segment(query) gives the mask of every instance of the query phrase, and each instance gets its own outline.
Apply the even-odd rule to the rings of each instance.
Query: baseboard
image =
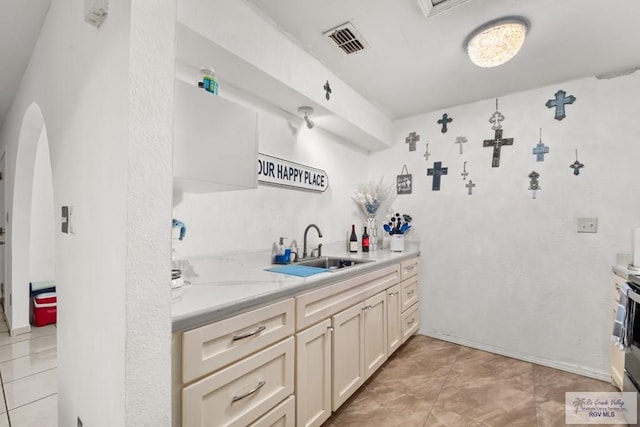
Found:
[[[22,327],[11,329],[10,327],[9,332],[10,336],[15,336],[28,333],[31,332],[31,325],[27,325]]]
[[[582,366],[565,363],[540,357],[492,346],[445,334],[432,330],[420,331],[420,334],[445,341],[505,356],[524,361],[588,377],[600,380],[607,382],[611,382],[611,374],[608,372],[596,371]]]

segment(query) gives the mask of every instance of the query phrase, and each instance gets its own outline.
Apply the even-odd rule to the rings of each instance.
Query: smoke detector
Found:
[[[369,46],[362,36],[350,22],[345,23],[324,32],[321,34],[325,35],[335,43],[342,51],[348,55],[354,54],[360,52]]]

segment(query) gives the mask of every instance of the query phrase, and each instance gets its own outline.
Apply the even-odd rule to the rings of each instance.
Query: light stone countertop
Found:
[[[616,254],[616,265],[612,266],[612,271],[617,275],[628,281],[630,275],[640,275],[640,271],[631,269],[629,268],[630,260],[631,259],[630,254]]]
[[[183,331],[222,319],[270,303],[285,299],[300,293],[339,282],[419,255],[418,244],[406,242],[405,252],[392,252],[387,249],[382,249],[367,253],[350,253],[346,251],[344,243],[332,244],[323,247],[323,256],[331,256],[355,259],[369,259],[375,261],[341,269],[335,272],[320,273],[307,277],[301,277],[266,271],[263,270],[272,266],[269,262],[270,252],[254,254],[242,254],[223,257],[205,257],[188,259],[183,269],[184,280],[192,283],[180,289],[172,290],[172,326],[173,332]]]

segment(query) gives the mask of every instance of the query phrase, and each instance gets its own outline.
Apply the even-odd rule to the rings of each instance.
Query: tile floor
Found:
[[[412,338],[387,361],[385,365],[326,422],[322,427],[342,427],[346,426],[387,427],[399,426],[406,427],[547,427],[564,426],[564,412],[565,392],[602,391],[618,391],[608,383],[418,335]]]
[[[5,322],[0,321],[0,376],[1,382],[0,427],[57,427],[57,385],[56,326],[33,327],[31,333],[14,336],[9,336]]]

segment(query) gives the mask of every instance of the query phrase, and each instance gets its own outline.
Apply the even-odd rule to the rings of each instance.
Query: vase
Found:
[[[369,214],[367,217],[367,227],[369,236],[370,244],[370,251],[376,250],[378,243],[378,239],[377,220],[375,215]]]
[[[390,241],[390,251],[395,252],[403,252],[404,250],[404,235],[402,234],[394,234],[390,236],[391,240]]]

